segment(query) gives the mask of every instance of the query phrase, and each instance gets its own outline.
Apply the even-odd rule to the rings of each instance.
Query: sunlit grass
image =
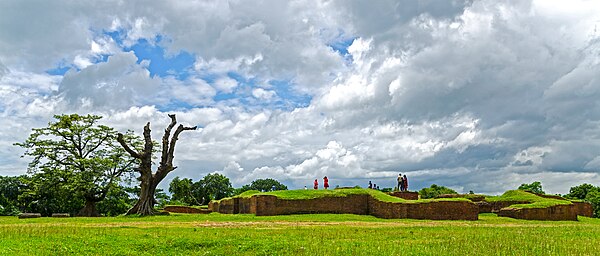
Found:
[[[490,196],[486,197],[486,201],[490,202],[509,201],[515,201],[530,202],[527,204],[517,204],[509,206],[512,208],[543,208],[558,205],[565,205],[572,204],[571,201],[566,200],[562,200],[550,198],[544,198],[528,192],[519,190],[510,190],[499,196]]]
[[[323,214],[278,216],[230,215],[213,213],[206,215],[181,215],[146,217],[83,218],[55,219],[51,218],[29,219],[20,220],[15,217],[0,217],[0,255],[58,255],[65,254],[88,255],[319,255],[545,255],[596,255],[600,248],[600,220],[580,217],[580,221],[529,221],[498,217],[493,214],[482,214],[478,221],[442,221],[394,219],[386,220],[368,216],[344,214]]]

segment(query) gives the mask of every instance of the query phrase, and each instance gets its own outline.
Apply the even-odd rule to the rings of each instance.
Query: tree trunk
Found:
[[[177,168],[172,163],[174,156],[174,149],[180,133],[187,130],[194,130],[198,127],[186,127],[179,125],[171,136],[172,129],[177,123],[175,115],[169,115],[171,122],[165,130],[162,140],[162,147],[161,160],[156,172],[152,174],[152,162],[153,144],[151,136],[150,123],[145,124],[143,133],[145,142],[143,151],[139,152],[129,147],[125,141],[122,134],[118,134],[117,140],[130,155],[135,158],[140,160],[140,166],[136,169],[140,174],[140,192],[138,201],[127,213],[127,215],[135,214],[146,215],[152,215],[156,213],[154,209],[155,200],[154,196],[157,186],[166,176],[170,172]]]
[[[146,215],[152,215],[156,213],[154,206],[155,200],[154,196],[157,183],[155,186],[151,175],[143,175],[140,177],[141,183],[140,188],[141,188],[138,201],[136,203],[132,208],[128,210],[127,215],[135,214]]]
[[[77,215],[77,216],[82,217],[99,217],[101,216],[98,212],[96,208],[96,203],[97,203],[96,199],[86,198],[86,202],[84,208],[81,209]]]

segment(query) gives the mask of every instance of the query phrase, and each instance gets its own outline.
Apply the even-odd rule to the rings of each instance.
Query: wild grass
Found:
[[[433,201],[468,201],[467,199],[461,198],[426,199],[418,200],[407,200],[389,195],[381,191],[370,189],[344,189],[322,190],[305,190],[302,189],[298,190],[284,190],[268,192],[247,191],[237,196],[238,197],[250,197],[254,195],[272,195],[281,199],[294,200],[312,199],[328,197],[345,197],[351,195],[372,195],[375,199],[386,202],[405,203],[421,203]]]
[[[595,255],[600,249],[600,219],[580,218],[579,222],[528,221],[497,217],[492,214],[483,214],[478,221],[387,220],[366,216],[342,214],[297,215],[260,217],[252,215],[226,215],[213,213],[206,215],[182,215],[147,217],[79,218],[57,219],[47,218],[19,220],[15,217],[0,217],[0,255],[318,255],[544,255]]]
[[[517,204],[509,206],[512,208],[544,208],[557,205],[564,205],[573,204],[568,200],[564,200],[549,198],[544,198],[528,192],[520,190],[510,190],[499,196],[492,196],[486,197],[486,201],[491,202],[507,201],[511,201],[530,202],[525,204]]]

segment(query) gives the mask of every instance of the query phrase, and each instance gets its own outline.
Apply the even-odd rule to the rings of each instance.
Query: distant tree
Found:
[[[85,206],[79,211],[78,216],[99,216],[95,205],[104,199],[108,193],[110,188],[122,180],[125,175],[132,172],[135,159],[128,156],[123,149],[116,144],[116,132],[111,128],[97,123],[101,116],[72,114],[70,115],[54,115],[55,120],[43,128],[34,128],[25,142],[15,144],[26,149],[25,156],[33,157],[28,170],[32,177],[33,187],[31,196],[39,198],[48,192],[37,189],[47,187],[53,190],[61,190],[69,198],[61,199],[54,198],[46,200],[74,200],[76,196],[85,199]],[[124,136],[130,141],[136,139],[129,133]],[[44,184],[34,184],[39,181]]]
[[[209,174],[204,177],[198,183],[199,186],[196,190],[200,189],[201,194],[204,198],[204,204],[211,200],[219,200],[226,197],[233,196],[234,190],[228,178],[221,174],[215,173],[213,174]]]
[[[19,195],[19,202],[24,205],[24,212],[35,212],[40,213],[44,216],[49,216],[53,213],[68,213],[72,215],[77,215],[85,205],[85,199],[77,192],[73,186],[67,186],[71,184],[72,176],[68,172],[60,173],[41,172],[33,174],[30,178],[24,180],[25,187],[21,195]]]
[[[24,208],[22,204],[19,203],[19,196],[23,193],[26,186],[24,182],[27,177],[25,176],[16,176],[12,177],[8,176],[0,176],[0,216],[10,216],[17,215]]]
[[[265,179],[259,179],[252,181],[250,185],[248,186],[249,190],[257,190],[263,192],[271,191],[276,190],[287,190],[287,186],[286,186],[274,179],[269,178]]]
[[[424,199],[430,198],[434,198],[442,194],[457,194],[457,192],[449,188],[443,186],[439,186],[435,184],[433,184],[428,188],[424,188],[419,191],[419,195]]]
[[[384,188],[380,190],[383,192],[391,192],[395,189],[391,188]]]
[[[152,157],[154,144],[151,137],[150,122],[145,125],[143,133],[144,141],[144,145],[143,150],[137,150],[129,145],[126,141],[123,134],[118,134],[117,140],[121,145],[133,158],[138,159],[140,163],[136,170],[140,175],[138,179],[140,182],[140,191],[139,198],[135,205],[126,214],[154,215],[156,212],[153,206],[158,202],[155,197],[156,188],[163,179],[171,172],[177,168],[173,163],[175,147],[177,141],[180,133],[187,130],[194,130],[198,127],[186,127],[180,124],[172,134],[172,130],[177,123],[175,114],[169,114],[171,121],[167,127],[162,138],[161,156],[159,166],[154,174],[152,168]]]
[[[187,178],[180,179],[179,177],[175,177],[171,182],[169,186],[169,191],[171,194],[171,199],[178,202],[182,203],[186,205],[201,205],[194,194],[193,188],[198,186],[194,186],[194,182],[191,179]]]
[[[584,184],[573,187],[570,188],[569,194],[565,195],[566,198],[583,200],[592,204],[593,209],[594,213],[594,217],[599,218],[600,216],[600,186],[594,186],[590,184],[584,183]]]
[[[587,196],[589,192],[596,191],[600,189],[590,184],[584,183],[584,184],[570,188],[569,194],[565,195],[565,197],[573,199],[577,199],[584,200]]]
[[[545,192],[543,191],[541,182],[537,181],[536,181],[529,184],[524,183],[524,184],[519,185],[518,190],[532,191],[531,192],[539,194],[545,194]]]
[[[600,187],[596,187],[598,188],[595,190],[590,191],[586,196],[585,201],[586,201],[592,204],[594,217],[599,218],[600,218]]]

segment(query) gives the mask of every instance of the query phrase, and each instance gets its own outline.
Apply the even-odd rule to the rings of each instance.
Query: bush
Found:
[[[419,191],[419,195],[420,195],[422,199],[433,198],[434,198],[442,194],[458,194],[457,192],[449,188],[443,186],[439,186],[435,184],[431,184],[430,188],[424,188]]]

